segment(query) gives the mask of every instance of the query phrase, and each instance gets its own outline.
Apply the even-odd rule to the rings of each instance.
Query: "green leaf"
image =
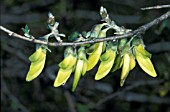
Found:
[[[25,24],[25,28],[22,28],[23,32],[27,34],[29,34],[29,30],[30,31],[27,24],[26,26]]]
[[[28,25],[25,25],[25,28],[22,28],[23,31],[25,36],[31,39],[34,38],[33,36],[29,34],[30,30],[29,31]]]
[[[86,37],[87,36],[87,32],[85,31],[84,31],[81,33],[83,37]]]
[[[78,38],[80,33],[77,32],[73,32],[69,37],[68,35],[68,40],[71,41],[76,41]]]

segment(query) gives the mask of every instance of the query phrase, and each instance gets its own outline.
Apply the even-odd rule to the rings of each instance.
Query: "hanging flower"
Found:
[[[74,67],[77,61],[77,57],[73,51],[74,50],[70,47],[67,47],[65,51],[65,57],[63,61],[59,63],[60,70],[59,68],[59,70],[56,78],[54,83],[54,87],[57,87],[62,85],[65,84],[68,79],[73,71],[74,71]]]
[[[28,72],[26,77],[26,81],[30,81],[34,79],[39,76],[43,69],[45,64],[46,56],[46,49],[44,49],[41,47],[39,47],[36,51],[36,52],[32,54],[29,58],[29,59],[31,62],[31,64]]]

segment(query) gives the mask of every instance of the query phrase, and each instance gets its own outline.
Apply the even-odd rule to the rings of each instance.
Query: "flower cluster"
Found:
[[[81,77],[85,75],[87,71],[89,71],[95,67],[100,60],[100,64],[98,68],[97,72],[95,76],[95,80],[99,80],[105,77],[110,72],[114,72],[119,69],[122,68],[121,76],[120,81],[120,86],[124,86],[123,85],[129,73],[136,65],[136,60],[141,68],[148,74],[153,77],[156,77],[157,75],[151,61],[151,54],[145,50],[145,46],[142,39],[141,35],[135,35],[129,39],[125,39],[115,40],[107,42],[101,42],[93,44],[86,44],[79,47],[66,47],[64,54],[64,58],[59,64],[59,70],[56,78],[54,83],[54,87],[60,86],[66,83],[73,72],[74,74],[74,78],[72,90],[73,91],[75,90]],[[75,32],[67,38],[69,41],[74,42],[84,41],[89,40],[95,38],[102,38],[106,37],[107,31],[112,30],[114,31],[114,35],[119,35],[127,33],[131,31],[130,29],[125,29],[124,27],[120,27],[115,24],[115,22],[110,19],[105,8],[101,7],[100,12],[102,19],[103,23],[95,25],[92,30],[86,33],[86,32],[81,33]],[[31,81],[39,75],[44,67],[46,56],[46,50],[49,50],[46,45],[37,45],[35,53],[30,56],[29,60],[31,61],[31,65],[28,73],[26,79],[27,81]],[[48,34],[40,38],[47,42],[49,37],[55,37],[58,42],[62,42],[61,36],[64,37],[64,34],[59,34],[59,31],[57,30],[58,24],[54,19],[54,16],[49,12],[49,18],[48,23],[51,33]],[[26,35],[30,38],[28,27],[22,30],[24,31]]]

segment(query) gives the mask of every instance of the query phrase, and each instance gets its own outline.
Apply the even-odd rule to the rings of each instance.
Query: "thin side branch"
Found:
[[[56,42],[46,42],[41,40],[35,39],[29,39],[29,38],[18,34],[2,26],[0,26],[0,30],[1,30],[9,34],[9,36],[15,37],[21,39],[31,42],[35,43],[48,45],[51,46],[56,46],[54,47],[61,46],[79,46],[85,44],[98,43],[96,42],[110,41],[119,39],[126,38],[136,35],[144,33],[144,32],[153,26],[158,24],[162,21],[168,18],[169,16],[170,18],[170,10],[161,16],[148,23],[144,25],[143,25],[137,29],[128,33],[118,36],[112,36],[104,38],[97,38],[90,40],[79,42],[64,42],[60,43]]]
[[[170,8],[170,5],[159,5],[150,7],[141,8],[141,10],[146,10],[159,9],[166,8]]]

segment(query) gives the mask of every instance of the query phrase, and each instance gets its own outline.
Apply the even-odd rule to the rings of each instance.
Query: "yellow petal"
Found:
[[[73,65],[74,67],[77,61],[77,59],[78,58],[74,57],[73,58],[70,62],[70,63],[67,67],[67,69],[73,68]]]
[[[136,55],[136,58],[138,63],[143,70],[148,74],[153,77],[156,77],[157,75],[155,71],[154,67],[150,59],[147,57],[144,58],[139,55]]]
[[[106,49],[106,42],[103,42],[102,50],[102,54]]]
[[[40,74],[42,71],[44,67],[46,58],[46,55],[43,56],[36,61],[37,62],[32,62],[29,69],[29,73],[28,71],[26,78],[26,81],[30,81],[37,77],[39,74],[40,76]]]
[[[89,62],[88,65],[87,71],[91,70],[97,63],[101,55],[102,51],[103,42],[99,42],[101,43],[97,43],[95,47],[96,47],[94,52],[90,55],[89,54],[88,61]]]
[[[84,76],[87,70],[88,62],[89,61],[84,60],[82,72],[83,77]]]
[[[130,70],[131,70],[136,66],[136,62],[134,56],[132,54],[128,54],[130,55]]]
[[[78,60],[77,63],[74,75],[74,80],[72,90],[73,91],[76,89],[78,82],[82,73],[83,64],[83,60]]]
[[[120,86],[123,86],[126,78],[129,73],[130,69],[130,57],[128,53],[125,53],[123,57],[123,64],[121,76]]]
[[[137,55],[140,55],[151,58],[152,55],[147,51],[145,50],[143,45],[141,44],[135,47],[135,52],[139,54]]]
[[[95,76],[95,80],[99,80],[106,76],[110,71],[112,67],[116,56],[116,52],[115,52],[111,50],[109,53],[109,57],[108,60],[104,61],[101,62],[99,66],[98,70]]]
[[[123,58],[120,63],[119,68],[121,68],[123,64]]]
[[[77,58],[75,57],[71,54],[69,55],[66,57],[65,57],[63,61],[59,63],[59,67],[64,69],[68,68],[66,69],[71,69],[76,63]]]
[[[40,48],[33,53],[29,58],[30,61],[33,62],[37,61],[41,55],[45,54],[42,50],[41,46]]]
[[[58,72],[57,76],[54,83],[54,87],[57,87],[62,85],[66,83],[66,82],[70,76],[72,72],[72,68],[70,69],[64,69],[60,68]]]

